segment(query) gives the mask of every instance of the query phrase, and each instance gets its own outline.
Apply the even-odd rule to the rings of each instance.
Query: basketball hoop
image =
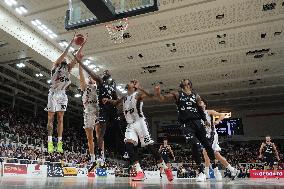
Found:
[[[111,39],[112,41],[113,39],[114,43],[122,43],[124,38],[124,33],[128,27],[129,23],[127,18],[125,18],[111,23],[110,24],[106,24],[105,26],[108,32]]]

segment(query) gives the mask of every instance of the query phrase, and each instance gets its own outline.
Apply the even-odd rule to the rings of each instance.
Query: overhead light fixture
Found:
[[[27,13],[27,8],[26,10],[25,6],[22,5],[22,6],[15,8],[15,11],[19,14],[21,15]]]
[[[58,37],[56,34],[45,25],[41,23],[42,22],[37,19],[35,19],[31,21],[31,22],[35,27],[36,25],[39,30],[43,31],[43,33],[47,35],[52,39]]]
[[[97,67],[93,69],[94,72],[98,72],[99,70],[99,68]]]
[[[17,1],[13,0],[5,0],[5,2],[8,6],[17,5]]]
[[[15,65],[19,68],[24,68],[26,65],[23,63],[19,63]]]
[[[73,96],[77,98],[81,97],[81,94],[76,94]]]
[[[74,52],[75,49],[72,47],[70,47],[69,52]],[[67,45],[68,47],[68,44]]]
[[[51,82],[51,80],[47,80],[47,83],[50,84]]]
[[[38,77],[43,77],[43,74],[41,73],[37,74],[35,74],[37,78]]]
[[[63,47],[67,47],[68,45],[67,41],[65,40],[61,40],[59,43],[60,46]]]
[[[89,59],[87,59],[83,61],[83,64],[88,66],[91,62]]]
[[[87,66],[91,69],[95,68],[96,67],[93,63],[92,65]]]

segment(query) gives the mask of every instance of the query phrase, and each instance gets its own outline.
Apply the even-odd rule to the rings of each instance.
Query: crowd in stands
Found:
[[[0,108],[0,161],[4,161],[4,157],[11,163],[18,161],[18,160],[12,158],[22,159],[20,163],[35,163],[58,162],[62,160],[67,164],[75,166],[76,165],[84,166],[88,163],[89,157],[86,149],[87,149],[85,134],[82,127],[72,127],[64,130],[64,136],[65,151],[63,155],[61,154],[54,153],[50,155],[45,151],[47,134],[46,125],[46,119],[37,117],[29,116],[24,113],[19,114],[6,108]],[[242,170],[243,176],[247,176],[248,169],[261,169],[262,167],[258,163],[262,162],[258,159],[259,151],[258,152],[261,142],[257,141],[258,142],[242,143],[233,142],[221,143],[222,153],[229,163],[235,166]],[[194,164],[190,150],[180,145],[174,145],[172,146],[175,156],[175,164],[174,168],[183,177],[195,177]],[[141,161],[141,166],[146,170],[158,170],[155,161],[151,155],[147,154],[147,150],[143,149],[138,152],[144,154],[144,157]],[[116,169],[122,171],[124,165],[113,159],[122,159],[122,154],[110,153],[106,152],[109,161],[105,162],[107,167]],[[283,162],[283,146],[276,142],[276,144],[280,153],[280,158]],[[256,163],[248,167],[250,168],[242,166],[242,163]],[[282,169],[284,164],[279,164]],[[227,172],[225,172],[225,176],[229,176]]]

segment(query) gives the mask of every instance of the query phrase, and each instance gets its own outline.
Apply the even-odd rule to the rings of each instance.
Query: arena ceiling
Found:
[[[104,25],[98,25],[80,29],[78,33],[89,33],[89,40],[85,49],[85,57],[100,68],[99,74],[104,69],[109,69],[118,84],[125,85],[129,79],[137,78],[146,90],[152,91],[155,84],[160,83],[165,93],[174,90],[178,90],[178,82],[184,78],[190,78],[194,85],[194,89],[204,97],[213,106],[221,110],[232,110],[255,109],[284,105],[284,4],[283,0],[160,0],[160,10],[150,14],[129,18],[130,23],[128,31],[130,37],[124,40],[123,44],[115,44],[110,39]],[[24,5],[28,11],[26,14],[20,15],[15,12],[15,6],[10,7],[4,1],[0,2],[0,37],[1,101],[12,101],[9,97],[17,94],[22,103],[37,104],[44,107],[47,101],[48,79],[48,72],[52,63],[63,49],[59,43],[65,40],[70,40],[75,31],[66,31],[64,27],[64,19],[68,4],[68,0],[17,0],[18,5]],[[70,113],[77,116],[81,108],[80,99],[73,96],[77,93],[78,83],[78,68],[73,71],[73,85],[70,91]],[[31,21],[37,19],[58,36],[52,39],[35,27]],[[164,111],[173,106],[151,102],[147,102],[146,107],[151,111]],[[26,66],[23,70],[14,65],[20,62],[25,62]],[[38,72],[44,72],[43,77],[39,78],[34,75]]]

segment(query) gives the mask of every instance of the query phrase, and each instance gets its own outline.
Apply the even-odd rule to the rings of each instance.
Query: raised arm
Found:
[[[137,98],[143,100],[145,98],[153,98],[154,96],[154,94],[151,94],[146,91],[141,87],[140,83],[136,80],[134,80],[135,87],[136,87],[139,92],[137,96]]]
[[[81,66],[82,65],[79,65],[79,69],[80,81],[80,87],[83,92],[86,88],[86,83],[84,75],[83,70]]]
[[[160,147],[158,151],[160,153],[161,153],[162,147],[162,145],[160,145]]]
[[[215,122],[214,120],[214,125],[216,125],[220,123],[225,117],[225,114],[217,112],[218,111],[212,110],[207,110],[209,114],[209,115],[216,116],[217,117],[218,115],[218,118]]]
[[[75,59],[84,70],[89,74],[91,78],[95,80],[98,84],[99,85],[100,85],[104,82],[103,81],[100,76],[97,75],[85,65],[80,61],[82,60],[79,60],[77,56],[73,54],[73,55]]]
[[[84,40],[84,41],[81,46],[78,50],[76,54],[76,57],[81,61],[83,57],[83,53],[82,52],[83,48],[85,45],[87,41],[88,35],[89,34],[87,34]],[[71,71],[74,67],[77,62],[75,58],[74,57],[72,61],[69,65],[68,63],[68,71],[71,72]]]
[[[76,33],[75,33],[72,40],[70,42],[64,51],[55,62],[54,61],[53,67],[57,67],[64,59],[66,57],[71,46],[74,41]]]
[[[277,159],[279,162],[280,159],[276,146],[273,142],[272,145]]]
[[[161,94],[161,91],[160,86],[156,85],[158,86],[155,86],[154,91],[154,96],[161,102],[166,102],[164,101],[172,102],[176,102],[178,98],[178,92],[174,92],[164,95]]]
[[[122,98],[115,100],[110,99],[106,98],[103,98],[102,100],[103,104],[109,103],[115,106],[116,106],[122,103],[124,98],[126,97],[122,97]]]

